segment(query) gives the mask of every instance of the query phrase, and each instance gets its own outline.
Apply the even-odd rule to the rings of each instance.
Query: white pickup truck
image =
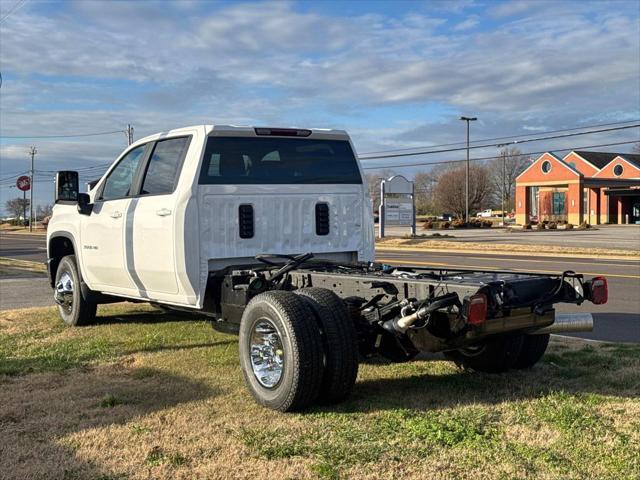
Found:
[[[588,280],[570,271],[555,275],[436,268],[396,267],[374,263],[374,240],[372,208],[362,171],[347,133],[340,130],[242,127],[205,125],[178,129],[147,137],[126,148],[88,194],[79,192],[77,172],[63,171],[56,175],[56,203],[47,233],[48,272],[61,317],[70,326],[95,322],[97,304],[126,300],[145,301],[165,308],[191,311],[209,318],[215,328],[238,332],[241,365],[248,388],[259,403],[281,411],[301,409],[315,402],[336,402],[346,398],[355,383],[360,355],[380,354],[394,361],[409,361],[420,351],[442,351],[461,366],[491,373],[533,366],[543,355],[552,332],[589,330],[593,325],[590,314],[555,315],[554,303],[607,302],[607,283],[603,276]]]

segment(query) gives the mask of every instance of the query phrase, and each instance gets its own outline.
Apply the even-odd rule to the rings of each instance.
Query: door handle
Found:
[[[156,213],[159,216],[167,216],[171,214],[171,210],[164,208],[157,210]]]
[[[110,214],[111,218],[117,219],[118,218],[122,217],[122,213],[118,211],[115,211]]]

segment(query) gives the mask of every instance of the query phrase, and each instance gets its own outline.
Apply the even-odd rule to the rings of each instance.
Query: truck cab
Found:
[[[209,272],[231,265],[250,263],[256,255],[267,253],[290,254],[313,251],[316,257],[346,262],[373,261],[373,216],[362,174],[348,135],[341,130],[264,128],[204,125],[173,130],[146,137],[129,146],[113,163],[89,193],[86,202],[91,208],[81,215],[72,201],[57,201],[48,231],[48,243],[52,277],[55,276],[56,249],[65,243],[71,243],[82,279],[88,289],[105,294],[202,309]]]

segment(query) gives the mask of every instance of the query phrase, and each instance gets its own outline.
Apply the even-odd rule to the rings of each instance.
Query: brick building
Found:
[[[534,216],[540,220],[563,221],[578,225],[584,221],[591,224],[620,223],[640,223],[640,155],[581,151],[573,151],[562,158],[551,152],[546,152],[533,162],[516,180],[516,222],[520,224],[527,223]]]

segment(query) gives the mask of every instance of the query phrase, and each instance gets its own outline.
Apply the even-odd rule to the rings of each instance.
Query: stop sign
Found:
[[[22,191],[26,191],[30,190],[31,186],[31,180],[29,176],[21,176],[17,179],[16,184],[17,188]]]

